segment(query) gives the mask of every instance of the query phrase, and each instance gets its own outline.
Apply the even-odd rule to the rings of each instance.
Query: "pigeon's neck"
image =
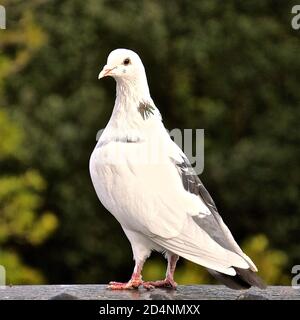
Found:
[[[165,131],[159,111],[155,106],[149,92],[146,76],[144,78],[137,80],[117,79],[116,94],[116,99],[112,115],[100,139],[100,143],[107,143],[111,141],[130,141],[130,143],[140,141],[144,141],[160,132],[164,133]]]
[[[147,81],[146,76],[142,76],[137,79],[117,79],[116,92],[116,99],[112,115],[109,124],[110,127],[121,128],[127,131],[131,129],[141,130],[146,127],[157,121],[162,121],[158,110],[155,106],[150,94]]]
[[[141,101],[151,100],[149,89],[147,81],[146,76],[145,77],[141,77],[137,79],[117,79],[116,92],[116,99],[115,104],[114,111],[120,111],[120,109],[131,114],[132,111],[136,111]]]

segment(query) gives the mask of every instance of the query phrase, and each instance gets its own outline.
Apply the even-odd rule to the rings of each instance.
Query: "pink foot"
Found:
[[[109,282],[108,288],[112,290],[126,290],[137,289],[143,283],[142,280],[136,279],[132,279],[125,283],[119,282],[115,282],[113,281]]]
[[[166,278],[165,280],[151,281],[143,282],[143,287],[147,288],[145,289],[160,288],[167,288],[176,289],[177,285],[177,283],[172,279]]]

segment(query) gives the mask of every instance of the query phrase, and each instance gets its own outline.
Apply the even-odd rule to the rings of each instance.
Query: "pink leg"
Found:
[[[157,287],[162,287],[176,289],[177,285],[177,284],[174,280],[174,274],[176,266],[176,264],[179,258],[178,255],[172,254],[171,253],[168,257],[168,265],[166,274],[166,278],[164,280],[152,281],[147,282],[143,282],[143,286],[148,289],[150,288]]]
[[[135,266],[133,273],[130,280],[127,282],[126,283],[118,282],[111,281],[108,286],[109,289],[116,290],[135,289],[136,289],[141,285],[143,284],[141,273],[143,267],[144,261],[142,262],[136,263]]]

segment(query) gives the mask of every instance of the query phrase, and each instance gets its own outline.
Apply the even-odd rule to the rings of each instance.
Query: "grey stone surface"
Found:
[[[114,291],[106,289],[106,285],[53,285],[27,286],[12,286],[0,287],[0,300],[50,300],[90,299],[99,300],[138,300],[142,299],[151,300],[184,300],[188,299],[203,300],[211,300],[215,299],[222,300],[281,300],[285,299],[294,300],[300,300],[300,288],[296,289],[286,286],[269,286],[266,290],[262,290],[254,288],[244,291],[238,291],[232,290],[223,286],[215,285],[201,285],[179,286],[177,290],[163,289],[146,290],[141,288],[137,290],[118,291]]]

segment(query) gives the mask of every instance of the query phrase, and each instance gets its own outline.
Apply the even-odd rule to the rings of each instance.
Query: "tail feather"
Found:
[[[248,289],[252,286],[258,287],[258,288],[262,289],[266,289],[266,285],[263,281],[256,273],[249,269],[245,269],[234,267],[235,271],[236,271],[236,275],[234,276],[227,275],[211,269],[207,270],[218,280],[223,283],[227,286],[232,289],[239,290]]]

